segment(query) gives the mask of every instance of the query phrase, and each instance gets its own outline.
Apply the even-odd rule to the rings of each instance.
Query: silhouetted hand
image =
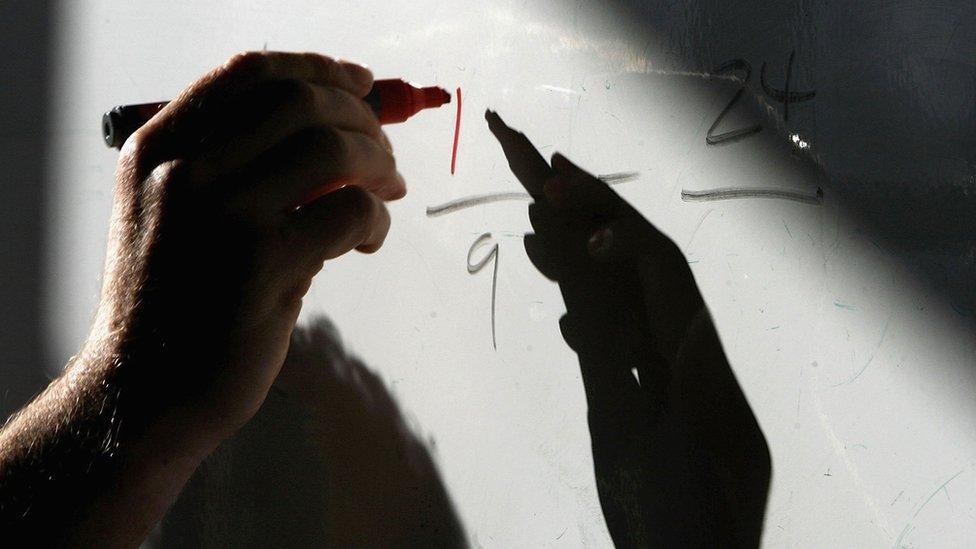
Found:
[[[526,254],[543,275],[559,283],[567,312],[559,322],[563,337],[578,356],[588,407],[588,416],[598,493],[610,533],[617,547],[756,547],[761,532],[770,467],[766,442],[735,380],[690,269],[679,248],[604,183],[555,153],[550,166],[524,135],[508,127],[496,113],[486,113],[489,127],[501,144],[513,173],[535,199],[528,211],[534,234],[525,235]]]
[[[589,308],[597,307],[607,318],[606,328],[625,337],[647,337],[649,332],[654,334],[653,351],[670,366],[675,362],[680,345],[692,319],[704,306],[685,258],[676,245],[647,221],[604,182],[585,172],[558,153],[552,156],[552,175],[543,185],[544,200],[538,200],[530,206],[530,219],[537,234],[525,238],[529,256],[540,270],[553,280],[568,282],[575,278],[580,295],[564,293],[564,297],[574,302],[585,300]],[[573,315],[569,315],[562,320],[563,331],[570,344],[589,331],[575,328]],[[622,286],[634,283],[639,295],[628,295]],[[570,312],[576,308],[567,303]]]

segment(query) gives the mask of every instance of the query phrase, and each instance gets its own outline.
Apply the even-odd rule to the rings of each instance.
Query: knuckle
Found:
[[[139,129],[130,136],[124,143],[120,150],[117,166],[120,173],[133,173],[138,171],[147,156],[146,152],[148,148],[146,133],[144,129]]]
[[[360,98],[351,96],[362,114],[363,118],[366,122],[370,135],[374,136],[384,147],[392,149],[391,143],[383,130],[381,125],[377,116],[367,102]]]
[[[327,80],[332,81],[338,76],[343,69],[340,64],[331,57],[319,54],[309,53],[306,56],[306,61],[313,67],[315,72],[323,75]]]
[[[276,83],[274,93],[278,101],[290,107],[300,111],[305,111],[314,108],[317,98],[317,93],[313,86],[307,82],[300,80],[290,79],[280,81]]]
[[[388,142],[377,117],[366,101],[341,88],[327,87],[330,96],[329,101],[333,108],[342,110],[351,116],[356,126],[364,130],[366,134],[372,137],[386,149]]]
[[[182,187],[184,182],[188,180],[191,169],[191,165],[187,162],[181,159],[175,159],[160,164],[155,167],[144,180],[144,191],[147,196],[152,196],[162,199],[164,196],[173,194],[176,190]]]
[[[289,317],[297,317],[301,309],[304,296],[306,295],[311,286],[312,278],[316,272],[312,268],[308,268],[307,271],[312,271],[311,273],[300,278],[300,280],[289,285],[282,291],[279,302],[279,305]]]
[[[374,202],[369,192],[357,187],[350,187],[349,195],[348,199],[349,203],[351,225],[355,235],[355,241],[357,244],[365,242],[372,232],[376,220],[377,214]]]
[[[351,165],[352,157],[352,148],[344,137],[334,128],[330,126],[318,126],[308,130],[311,144],[311,149],[316,151],[340,171],[343,171],[347,166]]]
[[[117,162],[116,171],[116,194],[133,195],[137,193],[142,180],[146,178],[156,167],[151,154],[152,147],[155,140],[145,128],[141,128],[132,134],[122,146]]]
[[[382,128],[376,115],[367,102],[363,99],[350,94],[348,94],[355,104],[358,109],[362,112],[369,125],[377,134],[382,133]]]
[[[342,90],[339,89],[332,86],[324,86],[322,89],[325,96],[325,104],[329,110],[339,112],[348,112],[355,107],[349,99],[348,94]]]
[[[249,51],[236,54],[229,58],[224,67],[227,72],[242,73],[266,74],[269,68],[270,61],[267,55],[259,51]]]
[[[315,87],[305,80],[292,79],[290,80],[285,80],[283,85],[286,97],[295,102],[304,106],[310,106],[316,104],[317,94]]]
[[[116,207],[122,208],[118,211],[127,219],[136,222],[137,232],[147,235],[152,235],[156,233],[164,219],[175,219],[184,215],[190,202],[182,194],[185,165],[181,160],[171,160],[159,164],[150,170],[145,177],[131,177],[119,180],[119,187],[117,187]]]
[[[367,191],[359,187],[348,187],[350,207],[352,209],[353,215],[358,224],[364,228],[369,225],[374,216],[374,206],[371,194]]]

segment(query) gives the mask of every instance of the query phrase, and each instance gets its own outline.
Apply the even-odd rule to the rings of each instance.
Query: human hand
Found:
[[[383,201],[401,198],[407,190],[396,168],[391,145],[364,100],[374,80],[367,68],[314,54],[255,52],[236,56],[190,86],[127,141],[119,158],[103,290],[94,328],[74,368],[111,368],[105,382],[116,386],[130,413],[136,408],[147,422],[164,421],[180,424],[204,454],[255,414],[280,370],[303,297],[324,262],[354,249],[369,253],[380,249],[391,222]]]

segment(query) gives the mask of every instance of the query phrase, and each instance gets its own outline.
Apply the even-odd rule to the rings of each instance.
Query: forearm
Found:
[[[36,399],[8,422],[0,432],[0,519],[6,531],[28,531],[35,541],[80,546],[137,546],[166,511],[209,448],[207,444],[172,413],[167,416],[150,414],[143,395],[128,394],[120,379],[122,370],[139,364],[119,365],[117,361],[82,355]]]

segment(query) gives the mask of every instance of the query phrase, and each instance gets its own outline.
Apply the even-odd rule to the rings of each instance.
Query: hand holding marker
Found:
[[[390,124],[403,122],[423,109],[439,107],[451,101],[451,94],[440,87],[426,87],[422,88],[399,79],[376,80],[371,90],[363,99],[377,116],[381,124]],[[127,138],[165,106],[168,102],[151,103],[117,106],[103,115],[102,128],[104,140],[108,147],[121,148]]]

